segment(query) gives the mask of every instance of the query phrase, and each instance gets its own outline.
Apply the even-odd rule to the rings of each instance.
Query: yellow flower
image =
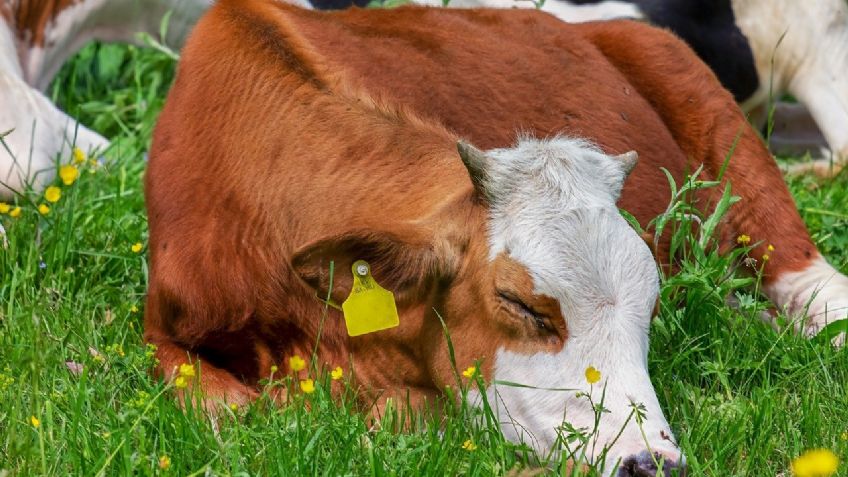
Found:
[[[751,242],[751,237],[745,234],[742,234],[737,237],[737,243],[741,244],[742,245],[747,245]]]
[[[300,387],[303,392],[307,394],[313,393],[315,390],[314,381],[311,379],[305,379],[300,381]]]
[[[763,254],[762,259],[764,262],[769,260],[770,259],[770,255],[768,254]]]
[[[462,372],[463,376],[470,379],[471,378],[476,374],[477,369],[475,366],[471,366]]]
[[[139,242],[137,242],[131,246],[131,251],[135,253],[140,253],[143,247],[143,244]]]
[[[132,305],[129,310],[132,313],[137,313],[139,310],[137,306],[136,305]]]
[[[60,167],[59,171],[59,175],[64,185],[69,186],[73,184],[79,176],[79,171],[77,167],[73,165],[65,165]]]
[[[775,247],[771,244],[769,244],[767,248],[767,249],[769,252],[773,252],[775,249]]]
[[[477,448],[476,444],[471,440],[470,439],[465,441],[462,445],[462,449],[463,449],[470,452],[476,450]]]
[[[85,162],[86,158],[86,156],[84,152],[80,149],[78,147],[74,147],[73,150],[73,154],[74,162],[75,164],[79,164]]]
[[[166,455],[162,455],[159,459],[159,460],[158,464],[160,469],[165,470],[166,470],[170,467],[171,463],[171,459]]]
[[[795,477],[829,477],[835,473],[838,467],[839,461],[837,457],[832,451],[825,449],[816,449],[807,451],[793,461],[791,465],[792,472]]]
[[[33,415],[33,416],[30,417],[30,421],[31,423],[34,428],[39,428],[40,426],[40,420]]]
[[[61,197],[61,189],[56,186],[49,186],[45,191],[44,196],[47,201],[53,203],[57,202]]]
[[[8,204],[4,202],[0,202],[0,214],[5,214],[9,212],[11,208],[12,207]]]
[[[45,204],[41,204],[38,206],[38,210],[40,214],[45,215],[49,214],[50,210],[49,206],[48,206]]]
[[[21,209],[18,205],[18,207],[16,207],[9,212],[9,216],[13,218],[18,218],[21,214]]]
[[[343,376],[343,369],[339,366],[338,366],[331,371],[331,376],[332,380],[338,380],[342,378]]]
[[[182,389],[186,388],[188,384],[186,379],[182,376],[178,376],[175,380],[174,383],[175,387],[179,389]]]
[[[276,373],[278,370],[278,366],[276,365],[272,365],[270,368],[271,373]]]
[[[305,369],[306,364],[304,360],[298,355],[293,355],[295,356],[290,357],[288,361],[289,361],[289,366],[292,371],[297,372]]]
[[[179,375],[186,378],[190,378],[195,376],[195,368],[192,364],[188,363],[184,363],[179,366]]]
[[[238,409],[238,405],[235,403],[231,403],[229,407],[230,407],[231,411],[236,412]]]
[[[601,378],[601,372],[591,366],[585,369],[585,378],[589,384],[594,384],[598,382]]]

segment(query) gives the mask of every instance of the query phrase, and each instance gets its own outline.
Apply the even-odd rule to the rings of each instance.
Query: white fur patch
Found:
[[[807,336],[815,336],[825,325],[839,320],[848,319],[848,278],[830,265],[819,255],[806,269],[796,272],[785,273],[766,289],[767,295],[788,315],[794,318],[796,327]],[[845,336],[837,338],[840,343],[844,342]]]
[[[612,0],[601,1],[592,4],[576,5],[560,0],[548,0],[542,5],[541,10],[550,13],[564,21],[574,23],[603,20],[620,19],[641,19],[645,16],[638,7],[631,2]],[[455,8],[536,8],[534,2],[530,0],[451,0],[448,6]],[[417,4],[433,6],[443,6],[442,0],[414,0]]]
[[[732,4],[737,24],[748,39],[754,56],[761,87],[743,106],[748,111],[763,105],[769,98],[770,87],[775,101],[788,92],[805,105],[812,115],[834,153],[843,157],[848,156],[848,78],[845,73],[848,69],[848,4],[843,0],[818,0],[811,2],[792,0],[733,0]]]
[[[507,438],[524,441],[543,453],[558,452],[556,428],[566,421],[578,427],[592,428],[594,415],[585,399],[575,397],[576,390],[589,391],[583,371],[592,365],[603,373],[603,382],[594,386],[593,399],[600,400],[602,386],[607,385],[604,406],[611,411],[603,416],[597,446],[586,450],[588,459],[596,459],[603,446],[609,444],[625,424],[633,403],[644,405],[648,414],[644,429],[649,443],[645,443],[634,421],[629,422],[607,458],[607,472],[617,461],[650,448],[676,461],[681,455],[670,439],[672,434],[661,410],[647,370],[648,332],[658,289],[658,277],[655,262],[647,246],[620,215],[615,205],[625,176],[623,165],[584,141],[560,138],[545,141],[522,139],[515,148],[489,151],[487,190],[495,191],[491,200],[490,258],[505,253],[526,267],[534,282],[535,292],[557,299],[567,325],[568,337],[561,352],[525,355],[501,349],[494,360],[494,379],[543,388],[567,388],[573,391],[556,391],[499,385],[490,386],[487,395],[503,424],[502,428]]]

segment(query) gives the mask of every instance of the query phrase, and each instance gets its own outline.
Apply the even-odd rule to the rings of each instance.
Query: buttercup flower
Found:
[[[40,214],[45,215],[49,214],[50,210],[49,206],[48,206],[45,204],[41,204],[38,206],[38,210]]]
[[[270,368],[271,373],[276,373],[278,370],[278,366],[276,365],[272,365]]]
[[[165,470],[166,470],[170,467],[171,463],[171,459],[166,455],[162,455],[159,459],[158,464],[160,469]]]
[[[187,387],[187,381],[184,376],[179,376],[175,379],[174,383],[175,387],[179,389],[183,389]]]
[[[315,391],[314,382],[312,379],[305,379],[300,381],[300,387],[303,392],[307,394],[311,394]]]
[[[85,162],[86,158],[86,156],[84,152],[80,149],[74,146],[73,151],[74,164],[79,164]]]
[[[463,449],[470,452],[476,450],[477,448],[476,443],[475,445],[471,439],[465,441],[462,445],[462,449]]]
[[[836,472],[839,462],[838,458],[832,451],[825,449],[814,449],[804,453],[793,461],[791,465],[792,472],[795,477],[830,477]]]
[[[10,212],[11,207],[8,203],[2,202],[0,202],[0,214],[5,214]]]
[[[21,209],[18,205],[18,207],[16,207],[9,212],[9,216],[13,218],[18,218],[21,214]]]
[[[471,378],[475,375],[477,370],[476,366],[471,366],[462,372],[463,376],[470,379]]]
[[[44,196],[47,201],[53,203],[57,202],[61,197],[61,189],[56,186],[49,186],[45,191]]]
[[[331,376],[332,380],[338,380],[342,378],[343,376],[343,369],[339,366],[338,366],[331,371]]]
[[[139,242],[137,242],[131,246],[131,251],[135,253],[140,253],[143,247],[143,244]]]
[[[306,364],[304,360],[298,355],[293,355],[295,356],[290,357],[288,361],[290,369],[295,372],[301,371],[301,370],[305,369]]]
[[[195,376],[195,368],[192,364],[188,363],[184,363],[179,366],[179,375],[186,378],[190,378]]]
[[[762,259],[764,262],[769,260],[770,259],[770,255],[768,254],[763,254]]]
[[[591,366],[585,369],[585,375],[586,381],[590,384],[594,384],[598,382],[601,378],[601,372]]]
[[[238,405],[234,403],[231,403],[229,407],[230,407],[231,411],[236,412],[238,409]]]
[[[59,171],[59,175],[64,185],[69,186],[73,184],[79,176],[79,171],[77,167],[73,165],[65,165],[60,167]]]
[[[775,247],[771,244],[769,244],[767,248],[767,249],[769,252],[773,252],[775,249]]]
[[[132,305],[129,310],[132,313],[137,313],[139,310],[137,306],[136,305]]]
[[[751,237],[745,234],[742,234],[737,237],[737,243],[743,245],[747,245],[751,242]]]
[[[30,416],[30,421],[33,427],[35,428],[39,428],[40,426],[40,420],[34,416]]]

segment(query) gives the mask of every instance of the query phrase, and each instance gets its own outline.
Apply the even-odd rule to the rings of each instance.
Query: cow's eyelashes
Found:
[[[497,294],[501,301],[514,312],[520,316],[533,321],[539,328],[549,329],[547,316],[535,310],[513,294],[512,293],[498,290]]]

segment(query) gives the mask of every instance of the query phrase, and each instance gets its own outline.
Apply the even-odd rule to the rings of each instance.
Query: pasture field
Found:
[[[215,424],[198,412],[183,411],[173,398],[173,386],[150,377],[151,353],[142,341],[143,305],[147,279],[145,214],[142,186],[149,136],[173,75],[174,58],[166,52],[136,47],[90,45],[66,65],[49,92],[65,109],[116,142],[104,159],[88,158],[78,164],[80,175],[70,186],[56,180],[62,196],[53,204],[36,194],[18,200],[20,216],[0,215],[6,237],[0,237],[0,476],[67,475],[482,475],[572,475],[562,463],[535,456],[525,447],[505,442],[491,419],[462,405],[448,406],[442,418],[393,413],[377,425],[356,412],[350,392],[335,401],[327,395],[328,370],[319,370],[314,393],[296,392],[288,406],[276,407],[265,398],[247,407],[225,410]],[[661,404],[688,459],[691,476],[790,476],[791,461],[807,449],[825,448],[848,460],[848,349],[836,350],[823,340],[803,340],[787,330],[776,331],[753,318],[765,305],[756,293],[756,284],[733,272],[732,259],[718,255],[711,243],[699,250],[697,237],[678,232],[678,240],[688,248],[680,273],[663,281],[661,313],[653,325],[649,368]],[[789,183],[820,250],[843,272],[848,272],[848,173],[831,180],[794,179]],[[280,362],[280,372],[269,385],[299,387],[285,376],[286,366]],[[725,305],[726,292],[738,297],[738,310]],[[475,384],[459,375],[455,393]],[[46,216],[37,211],[40,204],[50,205]],[[848,476],[844,461],[836,475]],[[540,469],[533,463],[540,459],[548,465]],[[571,447],[580,441],[572,434]]]

